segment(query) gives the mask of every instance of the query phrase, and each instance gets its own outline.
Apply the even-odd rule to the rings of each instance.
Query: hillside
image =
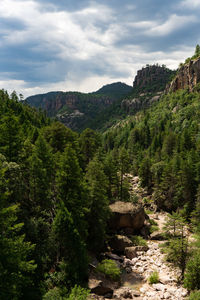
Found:
[[[147,65],[147,66],[138,71],[133,83],[133,88],[130,94],[126,97],[115,102],[109,107],[96,116],[94,120],[89,124],[93,129],[103,130],[103,131],[115,124],[120,120],[122,120],[128,116],[136,114],[140,110],[146,108],[150,106],[159,100],[166,87],[174,76],[176,72],[169,69],[164,66],[154,65]]]
[[[147,66],[138,71],[133,84],[133,88],[123,83],[118,82],[112,84],[106,85],[94,93],[85,94],[76,92],[52,92],[45,94],[28,97],[26,100],[31,106],[40,107],[47,112],[47,115],[51,117],[55,117],[69,128],[77,131],[81,131],[88,127],[94,129],[104,130],[114,123],[130,114],[134,114],[139,110],[150,105],[156,101],[158,101],[167,84],[175,74],[175,72],[163,66],[155,65],[147,65]]]
[[[106,109],[112,104],[116,101],[124,97],[132,91],[131,87],[123,83],[118,82],[104,86],[99,90],[93,93],[86,94],[77,92],[50,92],[46,94],[37,95],[29,97],[26,100],[27,103],[37,108],[41,108],[46,111],[48,116],[56,118],[68,127],[74,130],[81,131],[88,127],[91,121],[100,113]]]

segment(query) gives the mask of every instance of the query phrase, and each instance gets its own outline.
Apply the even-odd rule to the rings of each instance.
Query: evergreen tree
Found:
[[[79,165],[79,162],[76,153],[73,149],[71,145],[68,145],[65,150],[60,159],[56,176],[56,180],[57,192],[58,200],[63,202],[66,208],[72,216],[75,226],[81,233],[81,235],[86,236],[87,229],[86,223],[85,216],[88,210],[88,202],[85,184],[83,174]]]
[[[100,251],[102,248],[104,243],[106,230],[106,222],[108,218],[109,213],[109,209],[108,205],[109,203],[107,195],[108,182],[103,169],[103,165],[97,160],[95,159],[90,162],[88,166],[86,175],[86,179],[88,183],[89,196],[90,206],[90,210],[88,220],[89,227],[88,236],[88,243],[91,250]]]
[[[58,271],[62,269],[64,272],[64,276],[62,284],[68,287],[72,287],[76,284],[83,284],[87,279],[88,259],[87,261],[86,249],[85,245],[79,233],[79,231],[76,227],[71,213],[68,210],[64,202],[61,202],[54,221],[53,227],[55,234],[57,250],[57,255]]]

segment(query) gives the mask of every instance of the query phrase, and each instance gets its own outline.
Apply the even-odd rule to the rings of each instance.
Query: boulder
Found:
[[[123,262],[123,258],[115,254],[108,252],[106,252],[105,255],[105,257],[116,261]]]
[[[97,272],[91,272],[89,276],[88,286],[92,293],[97,294],[95,295],[103,296],[107,294],[113,294],[113,291],[119,287],[119,282],[116,282],[111,280],[107,278],[102,274]]]
[[[112,213],[108,224],[110,228],[114,230],[127,229],[132,233],[137,232],[144,226],[145,216],[144,208],[139,204],[135,205],[129,202],[123,202],[119,201],[110,205],[110,209]]]
[[[127,258],[132,259],[136,257],[137,257],[136,247],[126,247],[125,250],[125,254]]]
[[[128,237],[120,235],[116,235],[112,237],[109,243],[110,247],[115,251],[119,253],[123,253],[126,247],[129,247],[133,245],[132,241],[131,241]]]
[[[140,293],[131,289],[127,287],[123,287],[121,288],[120,288],[114,291],[113,296],[114,299],[120,299],[118,300],[125,299],[135,299],[135,297],[139,297],[140,295]]]

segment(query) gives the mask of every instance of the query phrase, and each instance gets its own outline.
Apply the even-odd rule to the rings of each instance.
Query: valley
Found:
[[[34,300],[139,299],[148,300],[152,299],[195,300],[200,299],[200,131],[200,54],[197,46],[193,57],[187,59],[174,73],[163,65],[147,65],[138,71],[132,87],[119,83],[108,85],[96,92],[88,94],[73,92],[51,92],[47,94],[34,96],[22,101],[15,92],[9,94],[4,89],[0,90],[0,188],[1,192],[0,211],[0,300]]]

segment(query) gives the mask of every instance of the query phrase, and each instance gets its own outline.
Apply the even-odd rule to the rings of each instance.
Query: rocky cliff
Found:
[[[167,87],[166,92],[174,92],[179,89],[184,89],[188,88],[191,92],[192,91],[195,85],[200,82],[200,58],[192,60],[191,60],[186,64],[182,65],[179,69],[176,76],[173,80]]]
[[[128,99],[124,99],[121,104],[121,108],[127,112],[127,113],[132,114],[150,105],[159,100],[161,95],[165,89],[166,85],[171,79],[175,72],[169,69],[164,66],[154,65],[150,66],[148,65],[145,67],[138,71],[133,84],[133,90],[132,95]]]
[[[175,72],[167,68],[163,65],[164,66],[154,65],[147,65],[147,66],[138,71],[134,81],[133,83],[133,87],[134,89],[138,89],[139,88],[141,92],[142,90],[154,92],[155,91],[160,91],[164,90],[166,85],[170,80],[172,76]]]

